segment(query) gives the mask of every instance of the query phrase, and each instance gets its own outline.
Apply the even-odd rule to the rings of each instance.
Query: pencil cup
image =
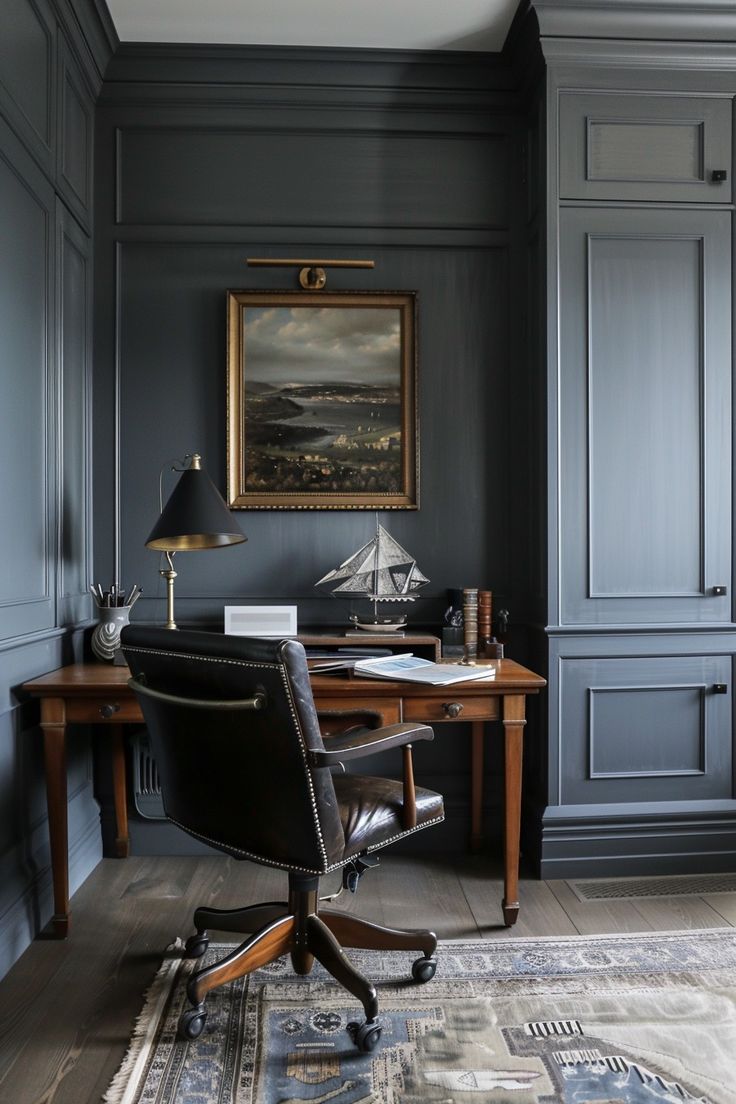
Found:
[[[119,606],[115,607],[98,607],[98,623],[93,631],[91,639],[91,647],[95,656],[102,661],[112,661],[120,645],[120,635],[122,630],[129,622],[129,617],[131,606]]]

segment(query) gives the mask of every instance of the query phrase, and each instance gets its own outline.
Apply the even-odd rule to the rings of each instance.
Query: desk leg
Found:
[[[503,721],[505,740],[505,859],[504,894],[502,905],[505,926],[511,926],[516,922],[519,910],[518,891],[518,876],[520,852],[520,837],[523,731],[525,724],[525,695],[505,694],[503,698]]]
[[[482,842],[482,814],[485,724],[481,721],[473,721],[471,728],[471,823],[470,846],[471,852],[476,853],[480,850]]]
[[[114,801],[116,824],[116,837],[115,844],[116,856],[120,858],[127,858],[129,853],[129,840],[127,806],[126,773],[124,735],[124,726],[119,724],[111,725],[112,733],[112,758]]]
[[[44,753],[54,904],[53,929],[57,938],[65,938],[68,934],[70,919],[69,902],[68,850],[67,793],[66,732],[65,703],[63,699],[48,698],[41,701],[41,726],[44,738]]]

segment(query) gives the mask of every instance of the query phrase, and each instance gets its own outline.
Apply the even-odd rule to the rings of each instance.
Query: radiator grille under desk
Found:
[[[133,767],[133,797],[135,808],[142,817],[153,820],[166,820],[163,803],[160,780],[155,760],[152,753],[148,736],[145,732],[138,732],[133,735],[132,745]]]

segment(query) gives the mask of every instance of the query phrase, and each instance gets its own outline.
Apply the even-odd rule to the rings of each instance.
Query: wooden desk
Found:
[[[480,845],[481,830],[484,722],[501,719],[505,731],[505,870],[502,906],[505,924],[512,925],[519,915],[518,883],[523,735],[526,695],[538,693],[546,684],[544,679],[511,660],[497,661],[497,676],[493,681],[467,682],[443,688],[341,675],[312,675],[312,683],[316,709],[328,719],[330,714],[365,710],[380,714],[382,723],[389,724],[406,720],[419,721],[434,725],[452,720],[471,723],[471,848]],[[41,727],[43,732],[54,899],[53,931],[62,938],[68,934],[70,916],[69,907],[66,738],[67,724],[91,724],[107,726],[112,741],[117,855],[126,858],[129,848],[124,746],[124,725],[143,723],[136,698],[128,687],[129,669],[96,663],[67,666],[26,683],[22,689],[41,700]]]

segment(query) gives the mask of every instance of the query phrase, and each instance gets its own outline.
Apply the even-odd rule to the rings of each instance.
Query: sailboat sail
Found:
[[[336,568],[325,575],[316,585],[334,583],[332,593],[336,595],[364,596],[376,601],[413,601],[413,592],[430,581],[419,569],[415,559],[378,523],[375,537]]]

